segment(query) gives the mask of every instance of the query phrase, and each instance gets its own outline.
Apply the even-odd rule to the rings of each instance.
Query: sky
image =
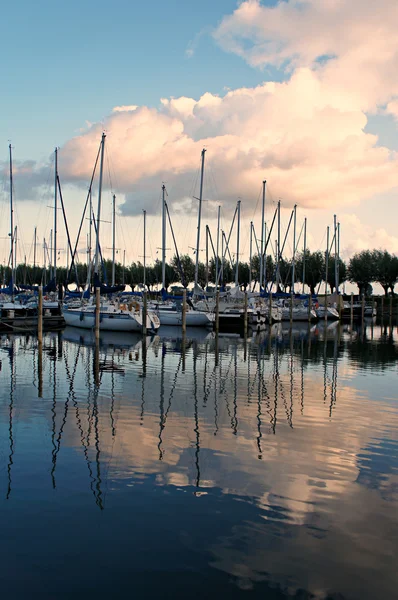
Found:
[[[206,148],[203,212],[200,257],[204,259],[204,226],[208,223],[215,239],[217,205],[222,207],[222,227],[228,232],[238,198],[242,204],[241,255],[247,259],[249,251],[249,224],[252,220],[260,238],[262,180],[266,179],[266,220],[270,222],[278,198],[282,206],[282,224],[284,228],[295,203],[299,230],[305,216],[308,220],[308,243],[311,250],[326,249],[326,225],[332,227],[334,213],[341,224],[341,252],[344,259],[363,248],[384,248],[398,254],[398,128],[398,5],[395,0],[306,0],[268,1],[204,0],[200,3],[175,0],[136,2],[70,1],[67,6],[40,0],[34,3],[24,1],[3,7],[0,46],[4,62],[0,100],[0,259],[7,264],[9,248],[9,185],[8,144],[12,144],[14,179],[15,221],[18,226],[19,261],[33,261],[32,245],[35,225],[41,248],[53,225],[53,148],[58,147],[58,167],[70,232],[75,240],[102,132],[106,137],[101,243],[110,257],[112,193],[116,194],[118,259],[126,252],[126,263],[143,259],[143,208],[147,211],[147,262],[160,258],[161,186],[164,181],[179,252],[194,253],[201,149]],[[61,213],[58,217],[59,265],[66,262],[66,236]],[[79,248],[81,261],[85,259],[87,221]],[[168,258],[175,252],[168,232]],[[235,250],[235,232],[231,236],[232,254]],[[286,255],[293,249],[289,234]],[[94,182],[94,205],[99,184]]]

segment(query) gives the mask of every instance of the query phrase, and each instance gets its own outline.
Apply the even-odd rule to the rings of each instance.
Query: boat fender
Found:
[[[134,302],[133,304],[135,309],[135,312],[139,312],[140,308],[140,306],[138,302]]]

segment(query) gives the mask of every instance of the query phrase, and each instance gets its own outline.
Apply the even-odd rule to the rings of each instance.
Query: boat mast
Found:
[[[327,293],[328,275],[328,271],[329,251],[329,226],[327,226],[327,241],[326,245],[325,262],[325,311],[326,309],[326,299]]]
[[[280,240],[281,228],[280,209],[280,205],[281,203],[279,199],[278,203],[277,222],[278,227],[277,238],[277,253],[276,251],[277,259],[276,276],[276,280],[277,292],[279,291],[280,287],[279,285],[280,281],[280,275],[279,268],[281,255],[280,257]]]
[[[144,226],[144,230],[143,251],[143,284],[145,290],[146,282],[146,210],[143,210]]]
[[[304,245],[303,260],[302,279],[302,293],[304,294],[305,279],[306,253],[306,235],[307,223],[307,219],[305,216],[304,223]]]
[[[236,259],[235,281],[235,286],[238,287],[239,285],[239,255],[240,233],[240,214],[241,200],[238,200],[237,205],[237,238]]]
[[[220,217],[221,205],[219,205],[218,208],[217,232],[217,239],[216,258],[215,273],[215,277],[216,289],[217,287],[218,282],[219,264],[219,248],[220,228]]]
[[[58,196],[57,198],[58,190],[58,150],[56,146],[55,151],[55,173],[54,196],[54,236],[53,241],[54,239],[53,258],[54,266],[53,275],[56,283],[57,267],[57,204]]]
[[[262,184],[263,185],[262,190],[262,203],[261,224],[261,228],[260,251],[260,272],[259,281],[260,293],[263,283],[263,263],[264,257],[263,259],[264,245],[264,231],[265,209],[265,194],[266,180],[264,180]]]
[[[13,294],[13,289],[15,276],[14,263],[14,238],[13,209],[13,183],[12,160],[12,148],[10,142],[9,147],[9,165],[10,187],[10,247],[11,270],[12,290]]]
[[[335,276],[335,289],[337,294],[338,292],[338,261],[337,242],[338,229],[337,226],[337,218],[335,214],[334,216],[334,246]]]
[[[162,289],[166,290],[166,218],[165,195],[165,186],[163,183],[162,188]]]
[[[97,215],[96,228],[96,240],[95,263],[95,268],[94,272],[97,277],[99,276],[99,258],[100,250],[99,239],[100,229],[101,207],[102,181],[103,177],[103,170],[104,154],[105,140],[106,136],[103,132],[101,142],[101,148],[100,171],[99,178],[98,201]]]
[[[249,254],[249,291],[251,291],[252,281],[252,248],[253,228],[253,223],[251,220],[250,225],[250,235]]]
[[[115,205],[116,197],[114,193],[113,197],[112,208],[112,282],[111,286],[115,286]]]
[[[17,226],[15,226],[14,231],[15,250],[14,253],[14,265],[15,275],[16,277],[17,265]],[[14,279],[13,281],[13,286],[14,284]]]
[[[336,288],[336,292],[339,293],[339,279],[340,259],[340,222],[338,222],[337,225],[337,271]]]
[[[198,216],[197,237],[196,250],[195,274],[194,285],[195,289],[198,284],[199,257],[200,235],[201,217],[201,213],[203,193],[204,166],[205,154],[206,150],[202,148],[201,159],[201,166],[200,189],[199,199]]]
[[[291,291],[294,295],[295,292],[294,290],[295,282],[295,266],[296,244],[296,219],[297,205],[294,205],[294,214],[293,235],[293,247],[292,268],[292,284]]]
[[[34,250],[33,267],[33,273],[35,273],[36,263],[36,248],[37,232],[37,228],[35,225],[34,232]]]

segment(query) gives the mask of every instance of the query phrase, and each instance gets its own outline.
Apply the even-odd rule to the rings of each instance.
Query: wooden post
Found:
[[[145,337],[147,334],[147,293],[145,289],[143,292],[143,298],[142,319],[142,332]]]
[[[184,288],[183,292],[182,311],[182,333],[185,334],[186,332],[186,291]]]
[[[98,286],[96,289],[96,294],[95,315],[95,338],[99,340],[100,324],[100,289]]]
[[[247,291],[245,291],[244,300],[244,337],[247,338],[248,326],[248,298]]]
[[[218,290],[217,289],[216,296],[216,301],[215,324],[215,331],[217,335],[219,331],[219,296],[220,294]]]
[[[308,322],[310,323],[312,319],[312,313],[311,315],[312,309],[312,294],[310,293],[308,297]]]
[[[293,320],[293,295],[291,292],[290,299],[290,328],[292,328]]]
[[[269,311],[268,320],[270,327],[272,324],[272,293],[270,290],[269,295]]]
[[[390,299],[390,321],[392,320],[393,310],[393,297],[391,294]]]
[[[39,285],[38,296],[38,339],[39,345],[41,345],[43,340],[43,287]]]
[[[353,327],[353,293],[351,293],[350,313],[350,322],[351,330]]]
[[[382,296],[381,299],[381,319],[383,323],[384,315],[384,296]]]
[[[365,295],[363,295],[362,298],[361,312],[361,316],[362,326],[364,322],[365,310]]]
[[[343,306],[343,301],[342,296],[338,295],[338,307],[339,319],[341,322]]]

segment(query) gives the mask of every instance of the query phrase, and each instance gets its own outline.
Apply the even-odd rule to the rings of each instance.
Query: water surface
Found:
[[[0,345],[0,506],[0,584],[4,598],[171,598],[354,599],[395,598],[398,583],[396,560],[398,545],[398,328],[369,324],[363,329],[303,325],[284,330],[279,326],[246,341],[233,337],[216,338],[206,331],[189,331],[184,341],[174,329],[161,330],[159,336],[145,338],[115,334],[102,335],[97,348],[91,332],[67,329],[61,334],[46,334],[41,354],[34,335],[1,336]]]

